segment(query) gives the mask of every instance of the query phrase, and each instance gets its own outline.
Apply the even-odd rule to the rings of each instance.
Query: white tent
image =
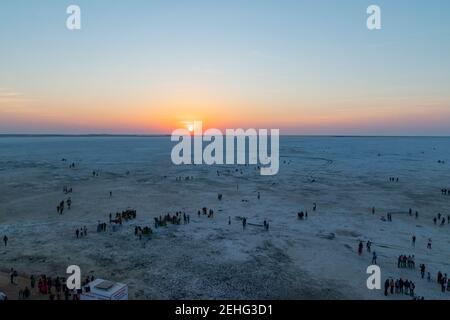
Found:
[[[101,279],[97,279],[84,286],[82,294],[80,296],[80,300],[128,300],[128,288],[127,284],[117,283]]]

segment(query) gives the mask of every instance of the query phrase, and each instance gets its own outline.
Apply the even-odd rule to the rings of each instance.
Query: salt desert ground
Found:
[[[130,299],[412,299],[405,295],[384,295],[383,290],[368,290],[366,268],[371,264],[372,253],[357,254],[359,241],[373,241],[372,251],[377,251],[383,286],[386,277],[409,279],[416,284],[415,294],[430,299],[450,299],[450,292],[443,293],[436,281],[437,271],[450,274],[450,224],[434,225],[433,218],[440,212],[445,218],[450,212],[450,195],[441,195],[442,188],[450,189],[450,138],[412,137],[280,137],[280,170],[276,176],[261,176],[256,166],[176,166],[171,163],[171,137],[0,137],[0,236],[8,235],[8,246],[0,245],[1,291],[11,292],[7,274],[12,267],[23,277],[42,274],[64,276],[67,265],[80,265],[83,277],[90,275],[129,284]],[[128,208],[137,209],[137,217],[113,231],[109,226],[107,232],[97,232],[97,222],[108,222],[108,215]],[[154,228],[154,218],[179,211],[190,215],[190,223]],[[416,269],[397,268],[397,257],[402,254],[415,256]],[[134,234],[135,226],[150,226],[153,230],[152,236],[139,240]],[[57,204],[71,196],[72,206],[61,215],[56,210]],[[424,263],[432,279],[421,279],[418,265]],[[203,207],[212,208],[215,213],[213,218],[196,214]],[[77,240],[75,230],[83,226],[88,228],[88,235]],[[308,210],[308,219],[300,220],[296,214]],[[247,217],[248,224],[245,231],[238,217]],[[63,194],[64,185],[74,189],[71,194]],[[420,214],[417,218],[408,214],[409,208]],[[270,225],[268,232],[261,226],[265,219]],[[417,237],[416,246],[410,244],[413,234]],[[386,221],[386,213],[392,213],[392,222]],[[398,183],[389,181],[390,177],[399,177]],[[431,237],[432,249],[426,247]]]

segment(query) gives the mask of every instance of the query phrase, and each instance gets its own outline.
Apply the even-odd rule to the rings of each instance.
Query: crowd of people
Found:
[[[414,269],[415,267],[415,256],[413,255],[400,255],[397,260],[397,267],[400,268],[405,268]]]
[[[401,294],[408,295],[412,297],[415,297],[415,289],[416,287],[414,282],[410,280],[400,278],[395,280],[395,282],[393,278],[389,278],[385,280],[384,289],[384,295],[388,297],[388,294],[394,295],[395,294]]]
[[[53,279],[42,274],[37,280],[31,275],[30,282],[31,291],[28,286],[21,290],[20,296],[24,299],[29,298],[37,283],[37,289],[40,294],[48,294],[50,299],[60,299],[62,293],[68,301],[70,293],[64,284],[66,279],[57,277]],[[386,295],[402,294],[415,297],[415,283],[410,280],[401,278],[394,280],[392,277],[385,280],[384,293]],[[180,226],[182,218],[185,225],[190,223],[190,216],[184,212],[178,211],[173,214],[169,213],[165,215],[154,218],[155,228],[165,226],[169,223]],[[109,218],[110,223],[122,224],[125,221],[131,220],[136,218],[136,210],[128,209],[121,212],[116,212],[115,219],[110,213]],[[398,256],[397,268],[402,268],[415,269],[415,259],[414,255],[403,255]],[[145,226],[135,226],[133,234],[141,240],[143,236],[148,236],[154,233],[151,227]],[[438,273],[437,282],[441,287],[442,292],[450,291],[450,282],[446,274]],[[204,207],[197,211],[198,217],[205,216],[213,219],[215,210]],[[61,201],[57,207],[57,211],[62,215],[66,205],[69,210],[72,203],[70,196],[67,200]],[[444,223],[450,224],[450,214],[445,218],[440,213],[433,219],[435,226],[439,221],[442,226]],[[371,250],[372,242],[368,240],[365,244],[367,252],[372,254],[372,264],[377,264],[377,253]],[[85,226],[76,230],[75,234],[77,238],[87,237],[87,227]],[[98,221],[97,228],[97,232],[105,232],[107,229],[107,223]],[[301,211],[297,213],[298,219],[303,220],[308,219],[308,211]],[[422,263],[419,268],[422,280],[425,276],[426,272],[426,266]],[[419,211],[414,211],[410,208],[408,212],[409,216],[414,216],[417,220],[419,217]],[[358,254],[362,256],[364,248],[364,242],[360,241],[358,247]],[[17,271],[11,269],[11,283],[15,282],[14,280],[17,275]],[[65,194],[72,193],[72,188],[64,186],[63,191]],[[189,176],[187,177],[176,177],[177,181],[195,179]],[[241,218],[244,231],[247,225],[247,217]],[[265,219],[263,224],[264,230],[269,230],[269,223]],[[399,178],[390,177],[389,182],[399,182]],[[442,189],[442,194],[450,194],[450,190],[446,189]],[[392,213],[387,214],[388,221],[392,221]],[[8,239],[5,234],[3,240],[6,247]],[[223,195],[218,193],[218,201],[222,200]],[[431,276],[429,271],[426,278],[431,282]],[[93,177],[100,174],[96,171],[92,171]],[[315,202],[312,211],[316,211],[317,206]],[[431,238],[428,243],[428,248],[431,249]],[[416,239],[413,235],[413,247],[415,244]],[[372,207],[372,214],[375,214],[375,207]],[[257,195],[258,201],[260,198],[260,194],[258,191]],[[228,224],[231,224],[231,217],[229,217]],[[110,197],[112,197],[112,192],[110,191]],[[406,211],[401,213],[406,215]]]
[[[151,228],[147,226],[143,227],[137,226],[135,228],[134,235],[140,239],[138,240],[142,240],[142,237],[145,236],[149,236],[154,233],[153,232]]]
[[[38,293],[42,295],[48,295],[48,300],[61,300],[64,296],[64,300],[79,300],[79,292],[76,290],[71,290],[67,288],[66,282],[66,278],[57,276],[56,278],[53,278],[44,274],[42,274],[37,278],[33,275],[30,276],[30,283],[31,291],[34,291],[36,287]],[[94,281],[94,276],[88,276],[82,283],[82,287],[90,282]],[[24,291],[28,288],[26,287]],[[20,297],[20,291],[19,294]]]
[[[156,217],[154,218],[155,228],[166,226],[169,223],[176,225],[180,225],[181,223],[181,214],[178,212],[174,213],[173,215],[169,213],[163,216]],[[184,216],[186,217],[185,219],[186,224],[187,222],[187,218],[185,214]]]
[[[109,215],[109,219],[110,223],[115,223],[121,225],[123,224],[121,223],[131,220],[136,219],[136,214],[137,216],[136,210],[132,209],[128,209],[121,212],[117,212],[114,219],[113,218],[111,212]]]

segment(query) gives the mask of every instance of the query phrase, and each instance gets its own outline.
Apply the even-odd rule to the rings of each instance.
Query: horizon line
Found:
[[[159,134],[116,134],[94,133],[68,134],[56,133],[52,134],[41,133],[43,134],[25,133],[18,133],[12,134],[4,133],[0,133],[0,138],[25,137],[69,137],[67,138],[74,137],[169,137],[172,135],[163,133]],[[280,134],[280,136],[285,137],[356,137],[375,138],[379,137],[404,138],[450,138],[450,135],[413,135],[415,134],[407,135],[396,135],[364,134]]]

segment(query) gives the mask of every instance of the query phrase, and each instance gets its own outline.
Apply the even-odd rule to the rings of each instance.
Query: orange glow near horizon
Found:
[[[349,103],[334,101],[333,110],[328,104],[306,101],[297,104],[291,102],[280,106],[273,102],[260,102],[248,103],[231,99],[221,99],[217,97],[195,95],[191,93],[187,98],[178,97],[174,100],[154,99],[145,103],[136,101],[101,101],[92,104],[63,102],[43,105],[32,103],[22,110],[18,105],[15,112],[9,112],[0,105],[0,128],[9,123],[18,123],[23,129],[42,127],[46,129],[38,132],[73,133],[163,134],[169,134],[177,128],[185,128],[192,132],[194,128],[192,126],[193,121],[202,121],[204,131],[211,128],[216,128],[223,131],[228,128],[253,128],[280,129],[281,134],[286,133],[315,134],[336,132],[341,133],[347,132],[351,133],[368,131],[385,130],[392,128],[401,128],[407,125],[419,128],[438,124],[442,126],[443,120],[450,118],[450,111],[430,103],[427,109],[418,104],[405,107],[406,102],[395,106],[396,101],[389,101],[382,103],[375,102],[371,104]],[[65,108],[59,107],[65,103]]]

